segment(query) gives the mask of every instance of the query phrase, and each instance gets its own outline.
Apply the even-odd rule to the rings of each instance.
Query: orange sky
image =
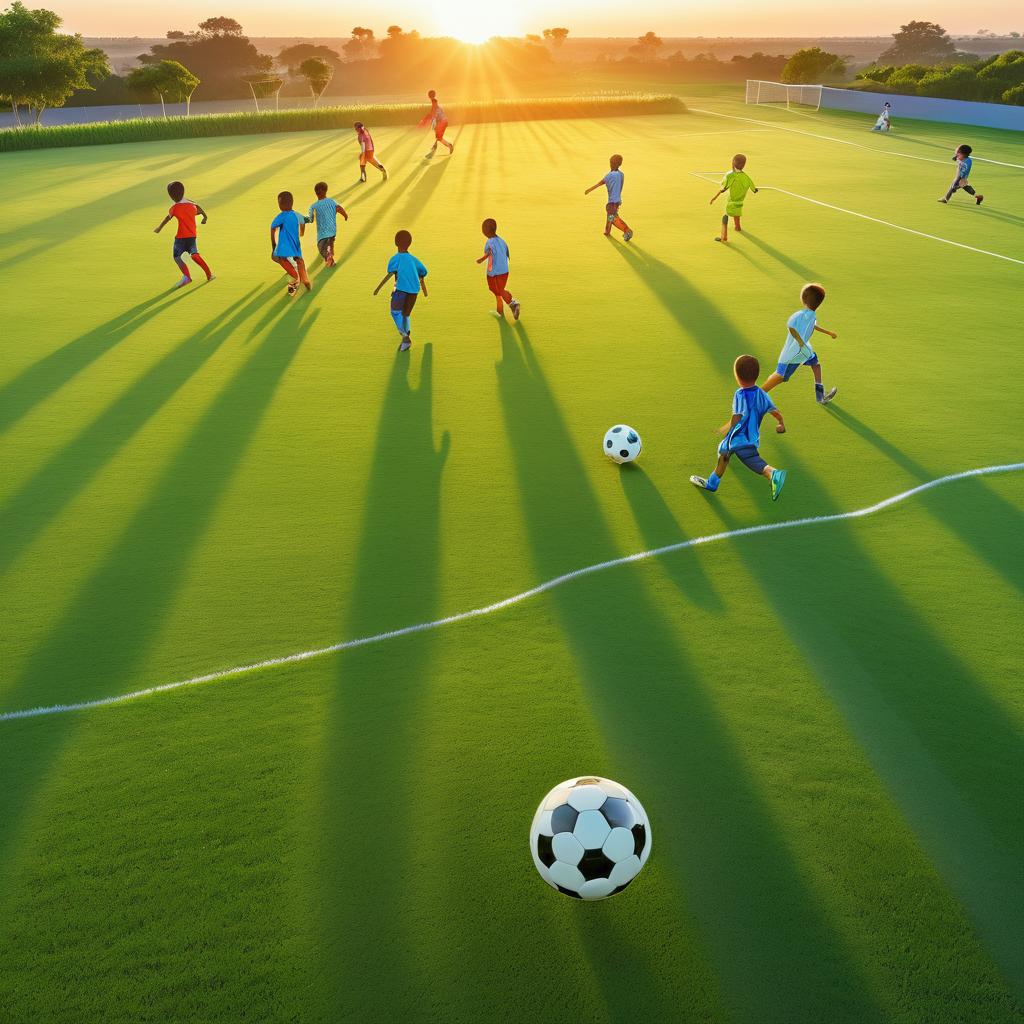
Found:
[[[635,0],[631,3],[585,0],[394,0],[383,3],[357,4],[336,0],[299,0],[287,5],[275,0],[178,0],[168,4],[130,0],[28,0],[28,7],[45,6],[63,15],[66,29],[88,35],[161,36],[170,28],[186,29],[214,13],[238,18],[249,34],[279,36],[313,35],[330,36],[347,35],[354,24],[368,25],[380,34],[391,22],[429,34],[457,34],[461,30],[469,37],[493,34],[519,34],[552,25],[566,25],[575,36],[636,35],[651,28],[662,35],[807,36],[852,35],[889,35],[902,23],[915,18],[938,21],[954,34],[971,33],[983,28],[998,32],[1024,31],[1024,6],[1004,0],[980,0],[967,5],[960,0],[930,0],[922,6],[918,0],[866,0],[837,6],[817,0],[753,0],[722,9],[704,0]]]

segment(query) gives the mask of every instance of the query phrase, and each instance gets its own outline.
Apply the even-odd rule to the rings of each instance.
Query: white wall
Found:
[[[886,100],[892,104],[892,121],[897,122],[901,117],[996,128],[1024,131],[1024,107],[1001,104],[847,90],[824,87],[822,91],[821,106],[826,108],[857,111],[878,116]]]

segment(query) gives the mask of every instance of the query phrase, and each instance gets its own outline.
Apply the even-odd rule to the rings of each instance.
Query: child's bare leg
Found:
[[[771,390],[779,384],[784,382],[785,378],[776,372],[772,372],[766,380],[763,386],[763,390],[767,392]]]
[[[298,279],[298,274],[288,259],[283,257],[273,257],[273,261],[279,264],[290,277],[294,280]]]
[[[734,219],[735,231],[742,233],[741,220],[740,216],[735,216]]]
[[[723,242],[728,242],[728,216],[723,214],[722,221],[722,227],[720,235],[716,240]]]
[[[766,465],[764,469],[762,470],[760,475],[771,481],[772,476],[776,469],[770,465]]]
[[[298,278],[305,286],[309,290],[311,285],[306,268],[305,261],[301,259],[296,259],[297,273]]]
[[[453,152],[454,147],[453,143],[448,142],[445,138],[439,141],[441,141],[443,145],[447,147],[450,153]]]
[[[627,224],[620,217],[616,216],[612,225],[624,233],[628,232],[630,230]]]

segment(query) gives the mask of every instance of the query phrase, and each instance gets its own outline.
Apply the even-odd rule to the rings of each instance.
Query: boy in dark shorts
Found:
[[[287,289],[289,296],[293,296],[297,293],[300,281],[309,292],[311,287],[301,249],[301,237],[304,233],[306,221],[304,217],[293,210],[294,199],[291,192],[285,191],[278,194],[279,213],[273,220],[270,227],[270,237],[272,249],[272,260],[281,266],[288,275],[289,281]]]
[[[734,362],[734,375],[740,387],[734,394],[731,419],[719,429],[725,436],[718,449],[718,461],[715,471],[707,478],[694,475],[690,477],[690,482],[700,488],[712,492],[716,491],[732,456],[736,456],[747,468],[770,481],[773,502],[778,499],[786,479],[786,471],[769,466],[758,452],[760,425],[765,414],[769,414],[777,420],[776,433],[785,433],[785,427],[782,415],[773,404],[768,394],[756,385],[760,370],[759,361],[753,355],[742,355]]]
[[[615,154],[609,158],[610,171],[596,183],[585,190],[585,196],[603,185],[607,188],[608,198],[606,205],[606,220],[604,233],[606,237],[610,236],[612,227],[616,227],[623,232],[623,241],[629,242],[633,236],[633,230],[620,218],[619,213],[622,202],[622,192],[624,181],[624,175],[620,168],[623,161],[622,155]]]
[[[313,187],[318,200],[311,205],[305,223],[315,223],[317,230],[317,244],[319,252],[326,266],[330,267],[335,265],[334,253],[337,227],[336,221],[339,213],[348,221],[348,214],[340,204],[327,197],[328,186],[326,182],[319,182]]]
[[[411,346],[411,313],[421,290],[425,298],[428,294],[425,279],[428,272],[424,264],[408,251],[412,240],[411,232],[403,229],[396,232],[395,241],[397,251],[388,262],[386,275],[374,290],[375,296],[391,277],[395,277],[395,288],[391,294],[390,314],[401,336],[399,351],[408,351]]]
[[[507,289],[510,253],[508,245],[497,233],[496,220],[489,218],[482,223],[482,231],[487,239],[484,248],[484,253],[476,262],[487,263],[486,278],[489,289],[496,299],[496,315],[504,320],[504,303],[508,303],[513,315],[514,320],[518,320],[520,315],[520,304]]]
[[[944,197],[938,201],[946,204],[958,190],[962,190],[975,199],[976,205],[981,205],[984,199],[983,195],[976,193],[975,189],[970,185],[969,180],[973,162],[971,157],[972,147],[966,144],[958,147],[952,159],[958,164],[955,178]]]
[[[191,256],[193,262],[205,272],[207,281],[215,279],[208,265],[198,252],[197,241],[196,216],[202,216],[202,224],[207,224],[207,215],[200,205],[184,198],[184,185],[178,180],[167,185],[167,192],[173,203],[167,215],[153,232],[158,233],[173,219],[179,221],[171,255],[183,276],[174,287],[180,288],[192,283],[191,275],[185,260],[186,255]]]

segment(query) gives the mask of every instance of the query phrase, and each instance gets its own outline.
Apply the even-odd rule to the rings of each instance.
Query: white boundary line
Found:
[[[948,165],[953,161],[934,157],[890,151],[868,146],[851,141],[806,131],[767,121],[736,115],[731,115],[692,106],[687,108],[697,113],[762,125],[779,130],[861,149],[876,155],[892,156],[933,163]],[[1024,165],[995,160],[987,158],[975,157],[974,163],[985,163],[1024,170]]]
[[[222,680],[266,669],[303,661],[412,634],[428,631],[506,609],[576,579],[612,568],[727,539],[869,516],[931,489],[953,482],[969,478],[1024,470],[1024,461],[972,469],[936,478],[864,508],[846,512],[757,525],[694,538],[598,563],[565,573],[522,592],[488,605],[427,622],[289,655],[256,662],[114,696],[68,704],[60,704],[0,713],[0,722],[58,714],[108,706],[174,690]]]
[[[1024,260],[985,250],[938,236],[933,235],[867,215],[859,212],[843,208],[774,186],[760,186],[759,191],[773,191],[829,209],[925,238],[1020,265],[1024,265]],[[717,172],[691,172],[690,175],[709,182]]]

